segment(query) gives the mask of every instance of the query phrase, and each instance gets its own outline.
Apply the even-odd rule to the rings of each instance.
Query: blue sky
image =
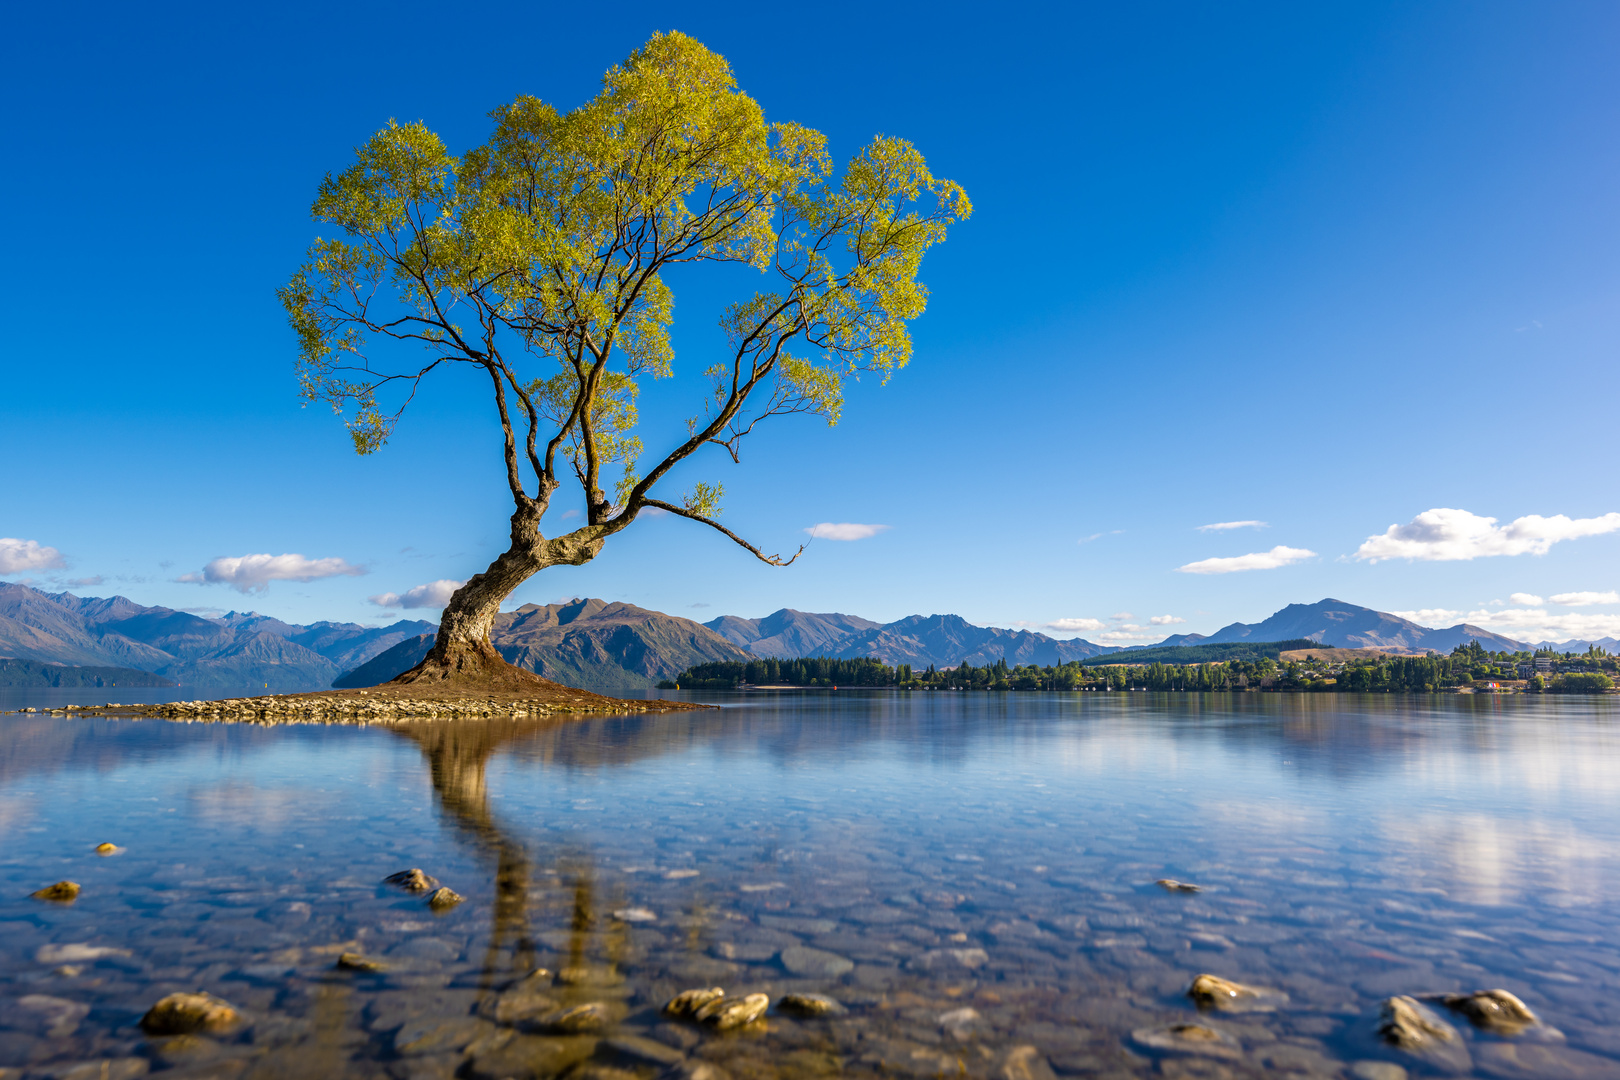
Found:
[[[380,607],[371,599],[473,574],[503,547],[508,510],[492,417],[470,376],[442,379],[382,453],[360,460],[331,413],[297,405],[292,338],[274,295],[318,230],[307,214],[318,181],[387,119],[423,120],[460,151],[487,135],[486,111],[525,92],[570,108],[595,93],[602,72],[658,30],[680,29],[722,53],[769,118],[812,125],[843,158],[878,132],[909,138],[974,200],[975,215],[924,261],[931,298],[911,365],[884,387],[861,383],[837,428],[791,418],[757,435],[739,467],[716,452],[673,478],[725,482],[727,524],[772,551],[794,548],[820,522],[887,526],[858,541],[817,538],[791,569],[768,569],[703,527],[670,518],[641,520],[586,568],[545,570],[513,595],[515,603],[591,594],[701,619],[793,607],[887,619],[940,612],[1123,643],[1261,618],[1287,603],[1331,596],[1445,625],[1465,617],[1516,637],[1620,633],[1620,500],[1612,476],[1620,312],[1619,8],[1576,4],[922,6],[822,5],[803,11],[694,5],[326,5],[27,8],[0,52],[12,165],[0,179],[11,214],[5,284],[0,577],[193,609],[255,609],[292,620],[437,617],[434,608]],[[645,400],[648,452],[673,443],[714,348],[722,289],[675,278],[677,377]],[[217,564],[253,554],[306,559]]]

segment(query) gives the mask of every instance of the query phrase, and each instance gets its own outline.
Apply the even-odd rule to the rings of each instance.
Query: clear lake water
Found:
[[[721,710],[566,722],[466,721],[369,726],[259,725],[0,715],[0,1078],[227,1077],[566,1078],[1051,1077],[1620,1077],[1620,700],[1593,698],[835,692],[689,695]],[[229,1030],[152,1038],[137,1023],[163,995],[199,990],[226,1000],[241,1016]],[[726,1032],[662,1016],[665,1001],[696,986],[771,998],[763,1020]],[[1403,1051],[1378,1038],[1379,1005],[1394,994],[1419,997],[1456,1033],[1441,1053]],[[1496,988],[1518,995],[1540,1022],[1514,1035],[1492,1033],[1427,995]],[[1185,993],[1201,972],[1268,991],[1244,1009],[1202,1010]],[[465,898],[444,913],[381,879],[414,866]],[[807,1018],[777,1008],[784,994],[826,995],[841,1011]],[[71,904],[32,899],[31,892],[63,879],[83,886]],[[45,704],[100,703],[108,691],[76,691]],[[382,964],[376,972],[338,968],[345,952]]]

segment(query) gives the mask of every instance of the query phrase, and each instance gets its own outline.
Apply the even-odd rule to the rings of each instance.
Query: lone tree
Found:
[[[652,497],[674,466],[709,445],[738,458],[740,441],[768,417],[807,412],[837,423],[845,379],[867,371],[887,376],[910,358],[908,321],[923,314],[927,292],[915,277],[923,254],[972,209],[960,186],[932,176],[921,154],[905,140],[876,137],[835,176],[820,133],[792,123],[767,124],[757,103],[739,91],[725,60],[688,36],[661,33],[605,75],[600,94],[569,113],[526,95],[494,111],[489,141],[458,158],[424,125],[390,123],[356,151],[356,162],[323,181],[311,212],[343,235],[314,242],[305,263],[279,292],[299,341],[301,394],[344,415],[357,453],[379,450],[429,375],[458,364],[487,380],[504,437],[504,471],[513,502],[509,548],[456,592],[444,610],[433,651],[401,681],[509,679],[514,673],[488,641],[500,604],[516,587],[545,566],[584,564],[649,506],[713,527],[770,565],[787,565],[719,524],[721,485],[698,482],[675,503]],[[672,375],[670,268],[712,263],[748,265],[770,279],[766,287],[728,305],[705,374],[704,397],[672,448],[643,471],[636,402],[641,380]],[[570,480],[583,488],[585,523],[559,536],[542,536],[540,522],[557,490]]]

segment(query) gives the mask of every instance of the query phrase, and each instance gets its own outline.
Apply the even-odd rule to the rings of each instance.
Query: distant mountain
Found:
[[[890,665],[905,663],[917,667],[951,667],[966,662],[978,667],[992,664],[1004,658],[1010,664],[1052,665],[1117,651],[1082,639],[1061,640],[1026,630],[1014,631],[1000,628],[975,626],[957,615],[912,616],[856,634],[831,656],[849,659],[875,657]]]
[[[1147,649],[1186,647],[1193,646],[1208,640],[1207,636],[1194,633],[1172,635],[1159,642],[1149,645],[1142,645],[1128,646],[1124,651]]]
[[[1519,651],[1528,645],[1466,623],[1443,629],[1429,629],[1400,617],[1332,599],[1325,599],[1313,605],[1292,604],[1257,624],[1231,623],[1203,640],[1206,645],[1245,640],[1274,641],[1308,638],[1332,647],[1355,648],[1386,646],[1431,650],[1445,655],[1460,644],[1476,641],[1490,651]]]
[[[752,656],[703,624],[623,603],[591,599],[544,606],[530,604],[496,617],[490,641],[509,662],[565,685],[607,693],[649,689],[695,665],[722,660],[748,660]],[[342,688],[372,686],[386,681],[418,664],[432,646],[432,633],[397,644],[364,665],[339,677],[332,685]]]
[[[176,685],[173,681],[146,671],[117,667],[51,664],[28,660],[0,659],[0,687],[11,688],[170,687]]]
[[[833,654],[846,642],[859,633],[878,628],[880,624],[863,618],[841,614],[815,614],[784,608],[760,619],[746,619],[735,616],[722,616],[703,625],[736,645],[758,656],[778,658],[798,658]]]
[[[359,665],[401,641],[435,628],[432,624],[413,620],[380,627],[324,622],[302,627],[253,613],[232,612],[215,620],[163,607],[145,607],[123,597],[83,598],[67,593],[50,594],[20,584],[0,583],[0,656],[52,664],[125,667],[151,673],[202,693],[267,687],[279,693],[324,689],[338,672]]]

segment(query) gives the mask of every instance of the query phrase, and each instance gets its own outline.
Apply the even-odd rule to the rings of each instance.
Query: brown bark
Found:
[[[491,644],[490,633],[503,601],[521,584],[544,567],[561,564],[579,565],[595,557],[605,538],[586,528],[551,540],[540,535],[538,527],[543,508],[538,502],[527,501],[512,515],[511,544],[484,572],[473,577],[455,593],[444,610],[433,649],[418,666],[393,679],[391,684],[453,683],[470,689],[512,690],[558,688],[554,682],[508,663]]]

